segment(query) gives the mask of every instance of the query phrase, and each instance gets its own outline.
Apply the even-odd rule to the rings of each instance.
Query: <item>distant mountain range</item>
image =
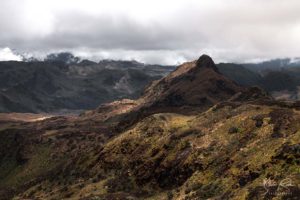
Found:
[[[153,81],[164,77],[174,70],[176,66],[149,65],[133,61],[127,61],[105,60],[98,62],[87,60],[83,60],[69,53],[65,53],[49,54],[42,62],[34,58],[30,58],[22,62],[10,61],[0,62],[0,112],[31,112],[35,113],[46,112],[74,112],[89,109],[93,109],[101,104],[124,98],[138,98],[142,93],[143,89]],[[251,86],[256,85],[261,87],[272,94],[277,98],[298,99],[300,95],[298,88],[300,84],[300,62],[296,59],[278,59],[254,64],[245,64],[223,63],[216,65],[219,71],[242,86]]]
[[[286,58],[282,59],[272,59],[274,60],[265,61],[257,63],[246,63],[242,65],[253,71],[260,72],[262,73],[263,72],[266,70],[279,70],[291,67],[300,67],[300,58]]]
[[[59,112],[63,110],[75,110],[90,109],[94,108],[100,104],[123,98],[137,98],[147,84],[166,75],[172,71],[173,67],[154,65],[146,65],[133,61],[117,61],[105,60],[98,63],[86,60],[80,61],[70,55],[67,60],[60,59],[64,56],[50,56],[44,61],[17,62],[15,61],[0,62],[0,112]]]

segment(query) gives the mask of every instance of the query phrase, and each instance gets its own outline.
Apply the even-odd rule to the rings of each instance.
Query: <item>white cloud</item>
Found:
[[[7,48],[4,48],[0,49],[0,61],[20,61],[22,60],[22,56],[18,55],[17,55],[10,49],[6,47]]]
[[[185,60],[194,59],[202,53],[210,53],[219,61],[241,61],[282,57],[298,57],[300,50],[300,0],[294,0],[202,0],[125,0],[17,0],[2,0],[0,10],[0,45],[5,46],[24,52],[41,53],[66,50],[81,53],[83,49],[93,57],[107,55],[112,58],[126,59],[128,57],[152,63],[156,62],[173,64]]]

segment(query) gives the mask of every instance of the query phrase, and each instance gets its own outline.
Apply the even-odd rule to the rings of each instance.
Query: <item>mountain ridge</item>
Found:
[[[122,99],[125,98],[139,98],[146,87],[152,82],[166,76],[176,68],[172,66],[149,65],[133,61],[126,61],[104,60],[97,62],[87,60],[83,60],[69,53],[61,53],[59,54],[51,54],[43,61],[33,60],[29,60],[25,62],[0,62],[0,112],[23,112],[42,113],[46,112],[54,114],[57,113],[77,113],[87,109],[94,109],[100,104]],[[246,64],[221,63],[216,65],[218,71],[230,79],[242,86],[258,86],[263,88],[277,99],[295,100],[300,98],[300,70],[294,64],[293,67],[272,68],[270,63],[261,71],[253,70],[259,66],[265,64],[251,64],[256,67],[252,69]],[[186,62],[181,69],[177,69],[169,78],[170,79],[184,72],[196,64],[197,61]]]

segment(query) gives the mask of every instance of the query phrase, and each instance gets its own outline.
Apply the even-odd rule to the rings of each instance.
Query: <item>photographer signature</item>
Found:
[[[262,195],[271,194],[270,190],[272,188],[276,188],[276,189],[272,194],[289,194],[290,192],[290,187],[294,186],[291,179],[289,178],[284,179],[280,181],[276,181],[269,178],[267,178],[263,180],[263,186],[266,191],[264,191],[266,192]]]

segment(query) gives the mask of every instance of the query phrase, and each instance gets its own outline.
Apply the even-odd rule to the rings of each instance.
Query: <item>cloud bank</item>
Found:
[[[59,51],[69,51],[87,58],[100,59],[106,58],[121,59],[135,59],[139,61],[150,63],[175,64],[197,58],[200,54],[205,53],[212,55],[217,61],[232,61],[239,62],[280,57],[297,57],[300,53],[300,1],[296,0],[229,0],[225,1],[221,0],[154,0],[150,1],[130,0],[125,1],[119,0],[38,0],[2,0],[0,10],[0,48],[9,47],[18,51],[40,55],[50,52]]]
[[[2,48],[4,49],[0,49],[0,60],[3,61],[13,61],[11,60],[17,61],[21,61],[23,59],[22,56],[15,54],[11,49],[7,48]]]

